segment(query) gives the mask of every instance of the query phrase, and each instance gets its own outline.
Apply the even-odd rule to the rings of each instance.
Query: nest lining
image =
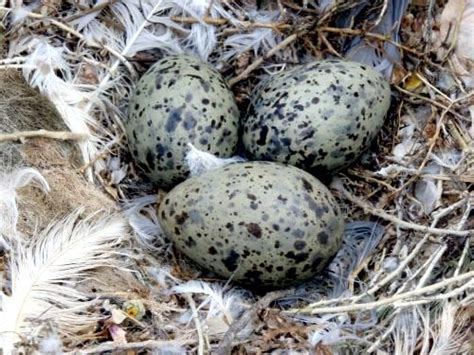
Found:
[[[161,6],[155,1],[102,3],[88,8],[72,3],[51,1],[39,8],[10,9],[8,31],[5,35],[10,57],[0,61],[1,68],[21,68],[31,84],[50,97],[73,133],[94,135],[94,149],[72,154],[55,140],[39,138],[15,145],[23,164],[36,167],[55,188],[47,198],[33,186],[19,190],[18,209],[24,213],[24,234],[33,236],[32,215],[45,217],[40,227],[79,204],[91,203],[90,211],[127,200],[137,222],[139,239],[126,242],[119,250],[130,255],[127,266],[137,272],[133,277],[125,273],[111,284],[101,271],[87,277],[109,285],[102,287],[84,284],[82,290],[101,301],[89,311],[103,319],[73,340],[62,339],[65,350],[81,348],[86,352],[148,349],[203,352],[207,351],[252,353],[261,351],[342,352],[346,349],[371,350],[408,354],[422,349],[463,352],[468,345],[467,321],[472,301],[468,291],[473,285],[469,232],[472,228],[473,140],[469,110],[471,96],[464,72],[458,76],[455,44],[438,58],[436,45],[429,36],[442,21],[443,4],[414,2],[403,18],[399,39],[376,32],[390,3],[382,0],[357,12],[360,2],[300,2],[280,1],[275,4],[260,2],[260,9],[252,1],[212,3],[208,9],[195,0]],[[156,194],[152,187],[144,188],[127,152],[121,123],[131,83],[155,60],[166,54],[189,49],[214,64],[228,77],[241,110],[246,108],[251,91],[261,77],[299,62],[344,55],[353,38],[360,37],[384,57],[384,44],[391,43],[402,53],[390,76],[395,100],[385,126],[373,147],[357,164],[335,178],[332,188],[346,207],[349,221],[370,218],[385,225],[386,233],[375,251],[359,262],[350,276],[345,298],[321,299],[311,286],[306,292],[286,290],[261,296],[218,282],[185,262],[158,236],[145,240],[154,233],[153,204],[138,202],[137,197]],[[25,334],[35,334],[17,345],[31,350],[58,332],[54,321],[46,326],[31,322]],[[147,310],[142,320],[116,318],[126,300],[137,300]],[[52,78],[82,99],[75,102],[59,96],[47,83]],[[50,126],[46,118],[30,126],[15,129],[65,131],[60,119]],[[66,62],[41,67],[38,52],[61,57]],[[91,186],[80,170],[87,161],[97,186]],[[91,131],[70,124],[76,119],[87,119]],[[106,36],[123,43],[115,47],[113,41],[102,43],[95,38]],[[58,116],[54,107],[48,105],[37,110]],[[82,111],[87,113],[75,119],[71,116]],[[355,12],[352,24],[346,21]]]

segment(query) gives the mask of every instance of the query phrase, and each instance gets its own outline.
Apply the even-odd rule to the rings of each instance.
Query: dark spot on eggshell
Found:
[[[302,240],[298,240],[294,242],[294,248],[299,251],[299,250],[303,250],[306,246],[306,242]]]
[[[261,228],[258,224],[254,223],[251,223],[247,224],[247,231],[256,238],[261,238],[262,234],[262,232]]]
[[[329,236],[328,235],[326,232],[323,231],[318,234],[318,239],[320,243],[324,245],[327,244]]]
[[[212,170],[187,180],[170,191],[159,207],[158,218],[163,231],[179,250],[198,264],[227,279],[232,278],[233,282],[254,286],[256,282],[261,286],[280,287],[297,283],[312,277],[340,249],[344,224],[343,216],[334,198],[325,186],[313,176],[297,168],[270,162],[249,162]]]
[[[303,187],[307,192],[312,192],[313,190],[311,183],[307,180],[303,178],[302,177]]]
[[[226,259],[223,260],[223,262],[228,271],[232,272],[236,270],[238,266],[237,261],[239,260],[240,254],[239,254],[233,250],[232,249],[229,253],[229,254]]]
[[[184,224],[189,217],[189,216],[184,210],[181,214],[177,214],[175,217],[175,220],[178,225],[180,225]]]
[[[190,236],[186,239],[185,244],[188,248],[192,248],[196,246],[196,244],[195,240],[191,237]]]
[[[308,258],[309,254],[307,253],[296,253],[292,251],[289,252],[285,254],[285,258],[286,257],[290,259],[293,259],[296,263],[300,263],[306,261]]]
[[[265,145],[266,141],[266,138],[269,130],[267,126],[264,126],[260,128],[259,138],[256,143],[259,145]]]

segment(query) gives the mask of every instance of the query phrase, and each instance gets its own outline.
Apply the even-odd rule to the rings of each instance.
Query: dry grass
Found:
[[[246,18],[229,19],[208,13],[199,20],[188,14],[172,15],[167,25],[176,37],[199,22],[214,27],[219,43],[208,59],[215,64],[225,40],[234,34],[268,30],[278,39],[272,47],[246,51],[219,66],[231,84],[240,108],[244,111],[252,90],[263,75],[278,68],[291,66],[307,55],[319,58],[342,56],[348,39],[359,36],[372,46],[381,49],[385,43],[394,43],[402,55],[391,76],[393,102],[385,126],[370,150],[351,168],[335,177],[332,186],[350,220],[371,219],[385,225],[385,233],[376,250],[360,263],[350,276],[348,291],[336,299],[292,289],[260,296],[216,281],[212,277],[188,264],[164,240],[156,239],[152,249],[143,249],[137,242],[123,247],[131,256],[128,266],[136,272],[131,279],[117,277],[114,287],[103,292],[83,286],[100,305],[92,311],[106,319],[75,339],[64,339],[64,348],[70,352],[81,348],[84,353],[107,351],[137,352],[143,349],[175,352],[248,354],[290,350],[316,354],[376,352],[390,354],[453,354],[469,352],[473,304],[474,275],[472,262],[474,158],[473,91],[465,83],[465,75],[460,74],[453,37],[438,38],[443,2],[413,1],[402,21],[400,43],[373,31],[388,1],[377,1],[369,12],[373,13],[374,22],[358,19],[346,28],[336,28],[336,21],[351,11],[352,2],[342,2],[323,12],[300,1],[274,1],[274,10],[283,10],[275,21],[250,21]],[[43,35],[59,46],[68,45],[68,56],[76,81],[96,88],[114,77],[119,85],[104,85],[108,99],[102,105],[83,101],[80,106],[97,113],[94,134],[110,137],[86,166],[73,165],[77,179],[86,179],[79,173],[93,167],[95,184],[119,203],[147,193],[162,196],[164,192],[143,184],[128,155],[121,120],[126,109],[128,89],[120,80],[132,81],[166,51],[151,49],[132,54],[87,38],[71,21],[96,13],[98,21],[121,31],[123,26],[108,10],[116,1],[84,9],[69,2],[44,1],[40,9],[26,13],[23,21],[15,25],[10,22],[4,35],[7,46],[33,35]],[[116,315],[127,300],[139,300],[147,310],[139,321],[128,314],[123,320]],[[175,293],[173,287],[198,279],[214,282],[218,289],[202,288],[201,292]],[[24,68],[28,48],[12,57],[0,60],[0,74],[7,68]],[[67,180],[54,168],[45,173],[59,186],[81,187],[83,183]],[[56,145],[48,139],[34,139],[36,146],[27,142],[22,148],[32,160],[40,145]],[[70,197],[53,195],[49,206],[54,207],[54,201],[63,201],[71,209]],[[19,201],[28,211],[36,207],[23,205],[34,200],[28,197]],[[126,171],[125,177],[115,182],[116,171]],[[86,199],[93,203],[109,198],[95,196]],[[38,345],[25,339],[23,344],[27,349]],[[98,170],[95,161],[105,162],[106,169]],[[237,2],[243,7],[253,3],[249,0]],[[72,193],[84,196],[88,191],[76,190]],[[0,16],[10,9],[0,6]],[[102,272],[94,276],[100,283]],[[150,19],[146,25],[158,26]],[[432,40],[433,34],[438,34],[437,41]],[[0,258],[0,271],[5,269]]]

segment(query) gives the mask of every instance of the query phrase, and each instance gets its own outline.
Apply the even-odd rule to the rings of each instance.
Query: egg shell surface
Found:
[[[246,150],[252,159],[275,161],[293,165],[316,174],[325,174],[343,169],[355,161],[370,145],[383,125],[390,103],[390,87],[386,80],[375,70],[359,63],[340,60],[328,60],[302,65],[274,75],[257,87],[247,115],[243,123],[243,142]]]
[[[232,94],[221,74],[209,65],[192,56],[184,55],[173,55],[165,58],[157,62],[141,77],[131,98],[129,106],[129,117],[125,124],[131,152],[137,163],[152,181],[163,187],[170,187],[185,179],[190,172],[183,160],[188,150],[187,143],[191,143],[198,149],[222,157],[230,157],[236,149],[238,138],[239,113]]]
[[[164,232],[179,250],[199,265],[222,276],[247,285],[281,287],[305,280],[320,272],[341,246],[344,227],[344,219],[335,199],[326,187],[317,179],[304,171],[294,167],[272,162],[246,162],[210,171],[199,176],[190,178],[170,191],[160,205],[158,213],[159,222]]]

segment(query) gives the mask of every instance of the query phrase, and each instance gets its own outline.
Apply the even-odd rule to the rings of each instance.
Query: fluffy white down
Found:
[[[196,148],[190,143],[188,143],[189,150],[185,158],[187,164],[190,170],[191,176],[196,176],[206,172],[212,170],[223,167],[227,165],[235,163],[243,162],[246,160],[238,156],[233,157],[229,158],[219,158],[212,154],[205,152],[201,151]]]
[[[49,192],[49,187],[48,183],[45,179],[38,171],[32,168],[23,168],[7,172],[0,172],[0,247],[4,247],[8,249],[12,240],[18,237],[16,227],[19,213],[16,202],[17,195],[16,190],[35,182],[44,192]]]

